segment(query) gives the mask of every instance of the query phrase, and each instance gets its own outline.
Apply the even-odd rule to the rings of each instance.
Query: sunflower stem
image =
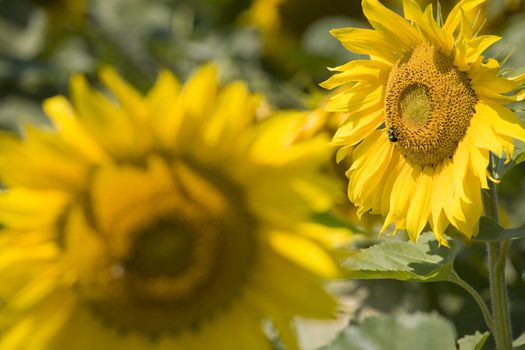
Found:
[[[507,253],[510,241],[505,239],[504,241],[487,242],[488,266],[493,320],[494,320],[492,332],[495,340],[497,350],[512,350],[512,337],[507,288],[505,278],[505,269]],[[492,181],[488,181],[489,189],[482,190],[482,197],[485,215],[499,223],[497,184]],[[495,178],[495,174],[492,167],[492,160],[489,163],[489,170],[493,178]]]
[[[482,313],[484,319],[489,329],[493,334],[495,333],[494,328],[494,320],[489,309],[487,305],[479,293],[469,284],[460,277],[455,270],[452,273],[452,277],[450,281],[456,284],[462,288],[466,291],[471,295],[478,305]]]

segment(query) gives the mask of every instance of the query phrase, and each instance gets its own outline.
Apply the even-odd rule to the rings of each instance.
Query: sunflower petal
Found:
[[[413,241],[416,241],[426,224],[428,220],[431,210],[432,181],[433,169],[428,167],[418,172],[413,181],[417,181],[417,188],[408,210],[406,220],[407,220],[406,225],[409,236]]]
[[[391,67],[383,62],[368,60],[355,60],[349,62],[347,65],[337,68],[342,70],[342,73],[334,74],[327,80],[319,85],[330,90],[336,87],[352,82],[361,81],[373,84],[385,84]]]
[[[413,46],[419,42],[419,35],[413,26],[404,18],[385,7],[377,0],[363,0],[362,5],[363,11],[373,28],[385,34],[386,38],[391,42],[395,43],[400,46],[402,50],[409,51]],[[402,36],[398,34],[402,32]]]
[[[523,124],[516,115],[516,114],[507,108],[496,103],[484,101],[478,103],[476,115],[483,119],[487,124],[491,125],[493,129],[496,133],[514,138],[525,142],[525,128]]]
[[[476,18],[480,7],[487,1],[485,0],[462,0],[456,4],[449,14],[443,26],[444,30],[451,34],[453,34],[461,24],[464,16],[472,21]]]
[[[400,48],[395,46],[384,33],[368,29],[352,28],[333,29],[330,33],[338,39],[342,43],[345,48],[354,53],[370,55],[380,57],[388,62],[396,62],[401,53]]]

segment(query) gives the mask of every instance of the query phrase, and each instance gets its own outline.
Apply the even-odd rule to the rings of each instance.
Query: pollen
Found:
[[[477,97],[471,86],[467,73],[458,70],[454,63],[453,58],[446,55],[426,44],[422,44],[398,61],[389,75],[385,99],[386,127],[394,131],[397,138],[396,146],[408,162],[424,167],[429,166],[436,166],[446,159],[453,156],[459,143],[465,135],[475,112]]]

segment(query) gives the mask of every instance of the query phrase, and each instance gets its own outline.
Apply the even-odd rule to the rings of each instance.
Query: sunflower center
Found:
[[[414,164],[424,166],[434,166],[453,156],[459,143],[466,133],[475,110],[477,99],[466,73],[458,70],[455,66],[452,58],[436,50],[431,46],[423,44],[414,49],[410,54],[398,61],[389,76],[385,98],[386,127],[388,128],[390,140],[397,141],[396,145],[405,159]]]
[[[431,102],[428,90],[425,86],[416,84],[409,86],[402,92],[400,97],[399,106],[401,117],[405,122],[415,128],[421,127],[425,126],[429,118],[431,110]]]
[[[114,218],[114,223],[108,231],[96,226],[98,247],[86,262],[90,266],[79,274],[76,287],[79,294],[96,316],[108,324],[122,330],[131,330],[153,335],[198,327],[202,321],[211,317],[226,307],[238,296],[247,280],[256,252],[256,222],[248,211],[240,190],[224,178],[185,164],[177,164],[173,173],[173,188],[171,192],[153,191],[149,200],[138,203],[132,203],[122,216]]]

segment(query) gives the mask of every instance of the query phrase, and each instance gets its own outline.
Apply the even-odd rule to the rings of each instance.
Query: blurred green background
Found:
[[[107,64],[115,66],[125,78],[142,91],[148,91],[161,67],[171,69],[183,80],[198,65],[211,60],[218,61],[223,80],[245,79],[252,89],[267,95],[271,104],[277,108],[314,108],[311,96],[320,90],[317,85],[330,75],[325,67],[339,65],[357,57],[347,51],[328,33],[329,29],[348,26],[367,27],[358,1],[351,0],[55,0],[0,0],[0,129],[16,130],[19,122],[46,123],[40,107],[43,99],[58,94],[66,94],[69,76],[75,72],[85,73],[96,84],[96,70]],[[389,313],[423,311],[435,311],[453,321],[457,334],[462,335],[485,329],[479,309],[463,290],[449,284],[415,284],[392,281],[347,282],[334,287],[349,307],[342,311],[344,323],[375,311]],[[481,31],[505,37],[489,53],[502,59],[508,57],[506,69],[523,71],[525,64],[525,2],[520,0],[490,0],[485,13],[487,19]],[[511,249],[508,277],[515,332],[525,329],[525,243],[516,241]],[[516,225],[525,222],[525,162],[506,174],[501,185],[501,199],[510,224]],[[456,264],[458,272],[486,296],[488,292],[484,245],[465,242]],[[303,344],[307,350],[328,341],[335,333],[328,328],[313,335],[303,331]],[[455,4],[445,0],[440,4],[445,13]],[[387,5],[400,11],[400,0],[390,0]],[[517,104],[518,112],[523,115],[522,106]]]

